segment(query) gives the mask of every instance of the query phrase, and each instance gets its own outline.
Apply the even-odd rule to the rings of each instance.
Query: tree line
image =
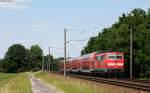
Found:
[[[132,10],[131,12],[126,14],[122,14],[122,16],[120,16],[118,22],[114,23],[111,27],[107,28],[105,28],[101,31],[100,31],[98,35],[94,37],[91,37],[87,44],[81,52],[81,55],[95,51],[101,51],[105,52],[110,51],[115,51],[124,52],[126,61],[125,64],[125,68],[126,76],[129,76],[129,63],[130,57],[129,59],[130,51],[130,32],[132,29],[133,35],[133,76],[136,77],[150,77],[150,9],[147,11],[145,11],[139,8]]]
[[[48,61],[48,59],[49,55],[44,56],[43,54],[43,50],[39,47],[41,46],[36,45],[32,45],[30,49],[26,49],[23,45],[19,44],[13,44],[15,45],[10,46],[5,54],[4,58],[0,60],[0,71],[3,72],[15,73],[18,72],[33,71],[37,71],[42,69],[42,60],[45,64],[45,70],[46,68],[46,64]],[[56,64],[53,64],[57,62],[58,61],[54,60],[52,55],[50,55],[50,59],[52,63],[51,68],[52,70],[56,70]]]

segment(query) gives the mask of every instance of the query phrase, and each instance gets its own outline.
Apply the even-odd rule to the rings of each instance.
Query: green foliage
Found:
[[[2,70],[2,59],[0,59],[0,73]]]
[[[26,70],[28,66],[28,65],[27,61],[28,63],[27,52],[25,48],[25,47],[19,44],[15,44],[11,46],[10,46],[8,50],[5,55],[5,58],[3,64],[3,70],[6,72],[21,72]]]
[[[48,69],[47,63],[48,65],[49,63],[50,62],[50,67],[51,71],[58,71],[59,70],[58,63],[59,61],[60,63],[59,57],[58,59],[54,59],[52,55],[48,55],[44,56],[44,66],[45,68],[43,69]],[[49,60],[50,57],[50,61]]]
[[[82,55],[86,53],[87,51],[90,52],[95,51],[94,45],[95,41],[95,37],[91,37],[88,43],[88,47],[85,47],[85,50],[82,50],[81,53]]]
[[[0,60],[0,71],[3,72],[9,72],[14,73],[19,72],[23,72],[27,71],[32,70],[36,71],[41,69],[42,65],[41,62],[42,64],[42,58],[43,54],[42,53],[42,49],[37,45],[35,45],[31,46],[31,49],[25,49],[25,47],[23,45],[19,44],[15,44],[11,46],[8,49],[8,50],[5,55],[5,58]]]
[[[88,53],[96,51],[105,51],[103,52],[112,51],[117,51],[124,52],[125,54],[125,58],[126,60],[130,60],[129,57],[130,50],[129,52],[130,46],[130,31],[132,28],[133,32],[133,73],[135,77],[142,76],[150,76],[150,70],[149,72],[150,66],[150,10],[148,10],[148,12],[143,11],[145,10],[139,9],[134,9],[134,10],[130,12],[132,13],[124,14],[120,17],[118,22],[112,25],[112,27],[103,29],[102,32],[99,33],[98,36],[92,37],[89,41],[85,47],[81,52],[81,54]],[[129,61],[127,61],[125,64],[126,70],[126,74],[129,75]]]
[[[63,58],[65,57],[61,57],[53,59],[53,64],[52,65],[53,71],[59,71],[59,64],[58,66],[59,62],[60,62],[65,59]]]
[[[41,69],[42,65],[42,60],[43,52],[41,48],[37,45],[33,45],[33,47],[32,45],[29,51],[30,59],[31,64],[30,67],[31,69],[32,67],[32,70],[36,71]]]

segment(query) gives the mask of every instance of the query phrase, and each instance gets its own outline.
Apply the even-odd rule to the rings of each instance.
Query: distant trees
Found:
[[[27,61],[28,63],[27,52],[24,46],[23,46],[19,44],[15,44],[11,46],[10,46],[7,52],[6,52],[3,64],[3,70],[7,72],[19,72],[27,70],[28,65]]]
[[[36,45],[32,45],[30,49],[26,49],[23,45],[19,44],[13,44],[13,45],[9,47],[5,55],[4,59],[0,59],[0,72],[5,72],[14,73],[28,71],[37,71],[42,69],[43,62],[42,64],[43,61],[44,63],[44,67],[45,71],[47,69],[48,71],[49,58],[50,56],[50,63],[51,65],[50,64],[51,71],[56,71],[60,68],[58,68],[58,62],[63,58],[58,59],[54,59],[52,55],[49,56],[49,55],[44,56],[44,60],[43,57],[43,52],[41,48],[39,47],[41,46]]]
[[[54,59],[52,55],[47,55],[45,56],[44,57],[44,69],[47,70],[49,69],[49,63],[50,65],[50,70],[53,71],[58,71],[59,70],[58,63],[62,60],[64,59],[62,57]],[[50,57],[50,62],[49,60]]]
[[[62,57],[60,57],[58,58],[53,59],[53,64],[52,62],[53,66],[52,64],[52,70],[55,71],[59,71],[59,62],[65,59]]]
[[[41,69],[42,65],[42,59],[43,53],[41,48],[37,45],[30,46],[32,47],[30,49],[26,49],[23,45],[19,44],[15,44],[11,46],[10,46],[7,51],[5,55],[4,59],[0,60],[0,71],[7,72],[15,73],[18,72],[22,72],[31,70],[36,71]]]
[[[0,73],[2,71],[2,67],[3,63],[2,64],[2,59],[0,59]]]
[[[49,68],[49,62],[52,66],[52,63],[54,60],[52,55],[48,55],[44,56],[44,67],[46,68],[43,68],[48,70]],[[50,57],[50,61],[49,59]],[[51,67],[50,66],[50,68],[51,68]]]
[[[150,77],[150,10],[147,11],[147,12],[143,10],[138,8],[139,9],[134,9],[134,10],[130,12],[132,13],[124,14],[120,17],[119,16],[119,21],[112,25],[112,27],[108,28],[104,28],[97,36],[90,38],[90,39],[87,44],[81,52],[81,56],[82,55],[85,53],[89,53],[95,51],[105,51],[103,52],[110,51],[117,51],[124,52],[125,54],[125,59],[128,60],[128,62],[125,63],[126,70],[126,74],[129,75],[129,59],[130,39],[130,31],[132,28],[133,34],[133,71],[134,77],[141,77],[146,76]]]
[[[41,69],[42,64],[42,60],[43,52],[41,48],[37,45],[35,45],[31,46],[31,48],[29,50],[29,58],[31,63],[30,68],[31,66],[32,70],[36,71],[40,69]]]

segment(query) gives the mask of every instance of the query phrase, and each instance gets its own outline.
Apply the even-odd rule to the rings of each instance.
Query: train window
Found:
[[[103,60],[104,58],[104,56],[97,56],[96,58],[99,62]]]
[[[116,59],[120,59],[121,61],[122,57],[123,56],[116,56]]]
[[[120,61],[123,57],[123,55],[117,54],[118,55],[114,54],[110,54],[109,53],[108,58],[114,60],[119,59]]]
[[[101,60],[101,56],[97,56],[96,58],[99,62]]]
[[[101,60],[105,59],[104,58],[104,56],[101,56]]]
[[[110,60],[111,59],[115,59],[115,56],[108,56]]]

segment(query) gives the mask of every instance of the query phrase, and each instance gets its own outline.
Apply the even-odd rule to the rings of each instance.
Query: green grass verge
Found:
[[[32,93],[32,90],[29,79],[28,78],[27,74],[23,73],[19,74],[16,74],[15,77],[14,77],[7,79],[8,82],[2,87],[0,89],[0,93]],[[7,74],[6,75],[7,77]]]
[[[146,80],[150,81],[150,78],[144,77],[146,78],[139,78],[139,80]]]
[[[16,74],[6,73],[0,73],[0,88],[1,88],[6,84],[14,77],[16,76]]]
[[[102,89],[101,89],[97,86],[96,85],[94,86],[89,83],[80,81],[80,80],[73,79],[69,79],[65,80],[61,77],[58,77],[54,75],[52,76],[44,72],[38,72],[40,73],[36,73],[35,76],[42,79],[47,82],[55,86],[59,89],[65,92],[66,93],[106,93],[106,91],[105,91]]]

